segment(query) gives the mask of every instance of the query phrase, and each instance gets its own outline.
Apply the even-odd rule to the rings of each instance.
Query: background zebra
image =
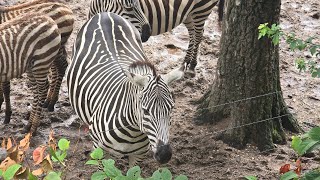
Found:
[[[52,76],[50,85],[50,89],[48,93],[47,98],[45,102],[44,107],[48,107],[49,112],[54,110],[54,106],[58,99],[60,87],[68,64],[67,59],[66,61],[67,55],[65,48],[65,45],[68,39],[71,34],[73,29],[74,19],[73,15],[72,10],[65,5],[60,3],[55,3],[61,1],[53,0],[34,0],[34,1],[7,7],[0,6],[0,24],[14,18],[16,18],[20,15],[24,15],[30,12],[40,12],[50,17],[55,21],[58,26],[61,36],[61,47],[58,55],[51,68]],[[9,123],[12,111],[11,112],[10,95],[10,82],[3,82],[0,91],[0,95],[4,94],[4,98],[6,102],[5,120],[4,123]],[[3,102],[3,96],[0,100],[0,109]]]
[[[8,21],[0,25],[0,69],[1,77],[0,82],[8,82],[13,78],[20,78],[23,73],[27,72],[29,78],[31,82],[34,95],[33,103],[28,125],[27,124],[26,129],[33,133],[36,132],[39,122],[41,112],[44,101],[45,101],[48,89],[48,83],[47,76],[50,68],[59,51],[61,42],[61,38],[59,30],[55,22],[51,18],[38,13],[34,14],[30,13],[22,17]]]
[[[89,13],[89,17],[91,17],[95,14],[105,11],[116,13],[120,15],[124,14],[128,14],[133,11],[137,11],[141,8],[148,20],[152,30],[151,35],[157,35],[171,30],[179,25],[179,24],[184,23],[188,30],[190,40],[187,52],[184,61],[185,66],[189,68],[193,74],[197,63],[197,57],[199,45],[203,37],[204,25],[213,8],[218,2],[218,0],[92,0],[91,3]],[[136,26],[138,29],[141,19],[136,16],[123,16]],[[222,0],[219,7],[219,20],[222,20],[223,2]],[[118,7],[110,7],[112,5]],[[119,2],[114,5],[114,2]],[[125,6],[131,7],[129,9]]]
[[[147,59],[143,51],[139,33],[133,25],[121,17],[113,13],[102,13],[95,16],[85,23],[78,33],[77,38],[74,45],[72,61],[67,72],[67,82],[70,102],[76,113],[85,123],[89,125],[90,133],[95,145],[103,148],[110,153],[117,155],[125,155],[129,157],[129,165],[132,166],[138,161],[142,159],[145,154],[151,148],[157,161],[164,164],[170,160],[172,153],[169,143],[169,135],[170,113],[174,105],[172,96],[167,85],[183,76],[183,69],[174,70],[165,75],[158,75],[154,67]]]
[[[147,18],[144,14],[140,6],[140,4],[138,0],[108,0],[106,1],[102,0],[98,0],[96,1],[92,1],[90,6],[90,10],[88,15],[89,19],[96,14],[100,12],[112,12],[117,14],[128,19],[130,19],[130,21],[139,31],[141,35],[141,38],[142,42],[146,42],[150,36],[151,34],[151,30],[148,19]]]

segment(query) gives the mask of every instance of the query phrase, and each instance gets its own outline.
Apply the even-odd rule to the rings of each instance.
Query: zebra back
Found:
[[[4,23],[0,24],[0,33],[1,37],[0,42],[1,45],[0,50],[0,58],[1,82],[8,81],[13,78],[19,78],[26,70],[31,68],[39,74],[47,74],[52,62],[60,47],[61,41],[60,33],[56,24],[51,18],[38,13],[30,13],[25,16],[8,21]]]
[[[127,19],[139,30],[141,37],[142,42],[146,42],[150,36],[151,30],[149,22],[147,18],[144,14],[140,6],[139,0],[108,0],[104,1],[96,0],[92,0],[90,6],[89,12],[88,14],[88,18],[90,18],[96,14],[102,12],[111,12],[119,15]]]
[[[60,2],[62,2],[63,1],[55,0],[35,0],[33,1],[6,7],[2,6],[0,8],[0,23],[2,23],[17,17],[20,15],[23,15],[27,13],[43,13],[43,15],[46,15],[52,18],[56,23],[57,24],[60,31],[62,41],[61,44],[65,44],[67,41],[73,30],[74,19],[72,10],[68,7]]]

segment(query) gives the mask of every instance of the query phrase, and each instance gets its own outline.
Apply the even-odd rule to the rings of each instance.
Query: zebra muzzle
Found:
[[[146,42],[149,38],[151,35],[151,29],[149,25],[147,24],[145,24],[142,26],[141,37],[142,42]]]
[[[172,156],[172,150],[170,144],[165,144],[161,141],[160,141],[157,146],[156,153],[155,151],[154,157],[160,164],[164,164],[169,162]]]

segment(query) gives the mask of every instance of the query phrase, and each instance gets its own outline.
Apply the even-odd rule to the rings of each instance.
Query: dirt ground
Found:
[[[200,98],[213,82],[219,50],[219,41],[221,34],[218,28],[216,8],[205,25],[204,39],[201,45],[196,77],[192,79],[183,79],[175,83],[172,87],[175,97],[176,105],[172,114],[171,143],[174,152],[171,161],[166,165],[158,165],[151,155],[140,165],[144,176],[150,175],[155,170],[160,167],[168,167],[175,174],[185,174],[191,179],[207,180],[216,179],[239,179],[247,175],[255,175],[261,179],[279,179],[279,168],[286,163],[293,163],[296,156],[290,146],[290,137],[287,145],[277,145],[275,151],[259,152],[256,148],[249,145],[246,149],[238,150],[228,146],[220,141],[215,140],[218,131],[225,130],[219,125],[208,125],[198,126],[193,123],[193,119],[196,107],[191,102]],[[46,142],[50,129],[53,129],[57,137],[65,137],[71,141],[71,147],[67,159],[68,170],[65,171],[66,179],[89,179],[91,173],[96,170],[83,164],[88,160],[88,154],[92,149],[92,144],[89,137],[68,102],[66,83],[65,79],[60,94],[60,98],[55,108],[55,112],[43,112],[44,117],[40,126],[38,135],[32,139],[32,148]],[[299,72],[294,65],[295,59],[299,54],[307,58],[309,54],[289,51],[288,46],[282,41],[280,46],[281,68],[281,79],[284,96],[290,109],[305,130],[320,124],[320,79],[312,78],[307,72]],[[182,62],[187,48],[188,34],[184,26],[178,26],[173,32],[153,37],[144,45],[146,54],[160,72],[168,72],[168,70],[176,67]],[[319,40],[320,34],[320,2],[316,0],[309,0],[297,2],[292,0],[282,0],[281,26],[287,32],[295,32],[301,37],[317,35]],[[13,109],[11,124],[5,126],[0,123],[0,138],[19,135],[19,130],[27,123],[26,116],[31,109],[30,103],[32,99],[31,92],[27,87],[26,79],[13,79],[12,84],[11,96]],[[89,5],[89,0],[65,0],[75,13],[76,22],[74,32],[70,38],[67,49],[70,59],[71,53],[71,47],[78,30],[85,21]],[[302,161],[303,171],[319,166],[319,156],[304,157]],[[0,116],[2,121],[4,117],[4,104]],[[118,165],[122,168],[126,165],[121,160]]]

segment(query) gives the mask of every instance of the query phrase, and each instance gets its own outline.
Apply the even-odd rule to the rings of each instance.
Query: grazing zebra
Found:
[[[184,61],[185,66],[193,73],[197,64],[197,57],[199,45],[203,37],[204,25],[206,20],[212,11],[213,7],[218,3],[218,0],[92,0],[88,16],[91,17],[97,13],[106,11],[115,13],[120,15],[125,14],[129,14],[133,11],[139,11],[141,7],[151,26],[151,35],[153,36],[167,32],[178,26],[179,24],[184,23],[188,30],[190,40],[187,52]],[[139,30],[139,22],[142,20],[136,16],[132,15],[133,16],[123,16],[136,26]],[[222,20],[223,2],[221,2],[219,8],[219,20]]]
[[[7,21],[30,12],[40,12],[50,17],[55,21],[58,26],[61,36],[61,47],[58,55],[51,68],[52,76],[52,81],[50,84],[50,89],[48,93],[47,98],[43,107],[47,107],[49,111],[54,111],[54,106],[58,99],[60,87],[68,64],[67,59],[66,61],[67,55],[65,48],[65,45],[68,39],[71,34],[73,29],[74,19],[73,15],[72,10],[65,5],[57,2],[61,2],[56,0],[35,0],[33,1],[7,7],[0,6],[0,24]],[[4,123],[9,123],[12,111],[11,112],[10,97],[10,82],[3,82],[0,91],[1,95],[3,90],[4,97],[6,104],[5,119]],[[3,96],[0,99],[0,108],[3,101]]]
[[[138,1],[139,0],[93,0],[92,2],[91,0],[90,10],[88,15],[88,19],[89,19],[96,14],[100,12],[112,12],[117,14],[128,19],[130,19],[130,22],[139,30],[141,37],[142,42],[146,42],[150,36],[151,34],[151,30],[148,19],[147,18],[144,14],[142,10]]]
[[[59,51],[61,43],[61,38],[59,30],[55,22],[51,18],[38,13],[30,13],[22,17],[7,21],[7,22],[0,24],[0,70],[1,76],[0,83],[4,82],[8,82],[13,78],[20,78],[23,73],[27,72],[29,78],[31,82],[34,98],[32,106],[32,110],[26,130],[30,130],[31,133],[34,133],[39,125],[39,121],[42,108],[44,101],[45,101],[48,89],[48,81],[47,77],[49,70]]]
[[[165,163],[170,160],[172,152],[169,142],[169,135],[170,113],[174,105],[174,101],[168,87],[171,82],[182,77],[184,69],[176,69],[165,75],[158,75],[154,67],[147,59],[143,51],[140,36],[138,30],[130,23],[120,16],[113,13],[108,13],[104,12],[96,15],[84,24],[78,33],[73,49],[73,54],[72,61],[67,72],[67,82],[70,102],[79,118],[89,125],[90,133],[96,147],[101,147],[112,154],[119,155],[124,155],[129,157],[129,165],[131,166],[139,162],[148,151],[151,148],[157,161],[161,163]]]

